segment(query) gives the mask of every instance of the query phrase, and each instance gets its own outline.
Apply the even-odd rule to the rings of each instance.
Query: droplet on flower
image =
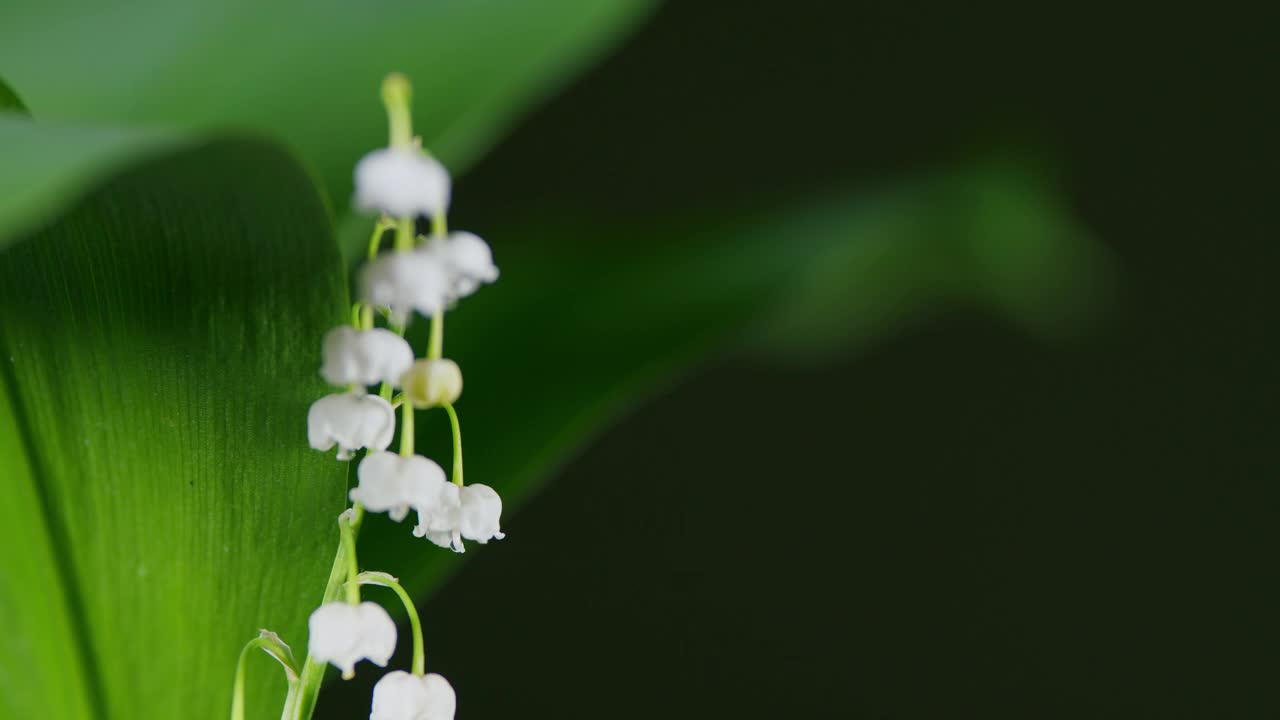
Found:
[[[310,615],[308,650],[310,655],[319,661],[331,663],[349,677],[353,674],[355,665],[362,659],[384,668],[394,653],[397,638],[395,625],[386,611],[376,603],[366,601],[355,605],[342,602],[331,602],[319,607]]]
[[[308,411],[308,437],[311,448],[321,451],[327,451],[338,445],[338,460],[349,460],[356,449],[367,448],[374,450],[385,450],[391,443],[395,430],[395,415],[391,404],[379,396],[359,393],[340,393],[326,396],[314,402]]]
[[[461,394],[463,381],[459,366],[452,360],[442,358],[417,360],[400,379],[400,384],[404,391],[405,397],[416,407],[424,408],[438,406],[446,403],[453,404]]]
[[[375,512],[387,512],[391,519],[398,522],[405,518],[410,508],[434,506],[448,482],[444,470],[432,460],[419,455],[407,457],[388,452],[373,452],[365,456],[358,468],[359,485],[348,493],[352,501],[361,503],[369,510]]]
[[[401,671],[393,671],[383,676],[374,687],[370,720],[453,720],[456,712],[456,694],[448,681],[441,675],[432,672],[420,677]]]
[[[414,353],[407,341],[396,333],[380,328],[361,330],[345,325],[334,328],[326,334],[323,345],[324,361],[321,374],[330,383],[337,386],[354,385],[366,386],[378,383],[398,384],[400,378],[413,363]]]
[[[451,181],[448,172],[441,163],[412,147],[397,147],[375,150],[365,155],[357,164],[354,172],[355,188],[355,206],[361,210],[381,212],[396,217],[436,215],[446,210],[450,201]]]

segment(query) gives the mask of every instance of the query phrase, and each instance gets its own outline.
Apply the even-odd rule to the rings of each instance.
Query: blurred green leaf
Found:
[[[194,141],[174,132],[34,123],[24,116],[0,114],[0,150],[6,160],[0,170],[0,249],[22,237],[25,231],[56,216],[71,200],[97,184],[125,164],[137,162]]]
[[[377,109],[379,81],[390,71],[404,71],[415,82],[415,126],[433,152],[459,172],[498,139],[519,114],[611,46],[656,4],[651,0],[417,0],[375,3],[236,0],[141,1],[106,5],[88,0],[52,3],[41,0],[9,0],[0,21],[0,68],[41,119],[84,120],[127,126],[142,124],[190,128],[229,127],[259,130],[296,149],[323,178],[338,208],[347,206],[353,160],[369,149],[386,144],[386,122]]]
[[[345,281],[327,213],[309,177],[285,152],[263,142],[228,140],[201,143],[121,169],[105,168],[101,157],[122,157],[120,148],[159,147],[166,141],[128,135],[35,126],[0,131],[0,154],[24,160],[0,164],[0,187],[16,187],[40,158],[61,159],[67,145],[99,151],[100,185],[61,216],[0,249],[0,348],[6,389],[0,409],[0,470],[6,502],[0,516],[0,543],[13,549],[0,571],[0,605],[7,630],[0,642],[0,711],[5,717],[159,719],[225,717],[232,670],[239,646],[265,626],[304,646],[306,617],[319,598],[336,543],[335,517],[345,504],[346,466],[306,448],[305,419],[308,404],[327,390],[317,377],[318,337],[345,316]],[[250,711],[258,718],[278,712],[284,686],[264,657],[250,684]]]
[[[732,343],[744,342],[790,353],[824,351],[897,331],[929,312],[957,306],[986,309],[1035,324],[1037,318],[1075,317],[1081,321],[1098,307],[1093,294],[1107,267],[1106,256],[1059,205],[1051,189],[1014,168],[983,166],[872,192],[846,192],[759,209],[652,220],[577,220],[512,226],[489,233],[502,273],[501,281],[463,302],[449,317],[445,350],[464,370],[467,388],[458,404],[465,441],[467,481],[494,485],[512,508],[525,501],[551,472],[604,425],[656,387]],[[413,546],[408,528],[375,516],[366,524],[362,560],[370,567],[389,567],[419,593],[432,589],[462,560],[422,541]],[[420,419],[418,445],[449,466],[448,429],[442,416]],[[762,418],[785,412],[786,388],[742,388],[760,401]],[[421,347],[425,322],[411,328]]]

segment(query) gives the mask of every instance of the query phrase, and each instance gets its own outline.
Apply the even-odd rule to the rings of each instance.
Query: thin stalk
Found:
[[[442,309],[435,312],[432,317],[427,355],[427,359],[438,359],[442,357],[443,343],[444,319],[444,311]]]
[[[253,650],[260,649],[278,661],[284,669],[289,688],[289,694],[286,699],[286,713],[298,684],[299,674],[290,649],[275,634],[264,630],[258,637],[246,643],[239,656],[233,686],[233,699],[230,716],[232,720],[244,720],[245,715],[244,704],[244,697],[246,677],[246,660]]]
[[[410,457],[414,455],[414,442],[415,438],[414,419],[414,408],[412,403],[406,400],[402,407],[401,437],[400,450],[401,457]]]
[[[423,633],[419,615],[412,599],[400,584],[396,578],[386,573],[378,572],[365,572],[357,576],[357,582],[362,585],[376,585],[392,589],[399,597],[405,608],[412,629],[413,641],[412,673],[417,676],[425,675],[425,654]]]
[[[453,483],[460,487],[464,485],[463,476],[463,457],[460,424],[454,407],[448,402],[441,405],[446,411],[450,419],[453,438],[453,460],[452,479]]]
[[[313,657],[308,654],[301,669],[299,686],[292,712],[286,716],[287,720],[310,720],[312,715],[327,665],[316,661]],[[322,604],[331,602],[337,599],[342,590],[349,571],[344,543],[340,542],[331,569],[322,598]],[[353,505],[354,517],[350,524],[350,531],[353,539],[357,539],[362,523],[364,511],[362,504],[357,503]]]

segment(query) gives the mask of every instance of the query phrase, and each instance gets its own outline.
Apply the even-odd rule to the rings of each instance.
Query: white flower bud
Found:
[[[502,509],[502,501],[497,492],[487,485],[479,484],[470,484],[461,488],[461,504],[458,529],[464,538],[485,544],[491,539],[504,539],[504,535],[500,530],[500,517]]]
[[[352,385],[366,386],[384,382],[394,386],[413,363],[414,355],[412,348],[404,338],[386,329],[376,328],[361,330],[345,325],[334,328],[326,334],[323,346],[324,361],[321,374],[330,383],[337,386]]]
[[[375,512],[387,512],[391,519],[398,522],[404,519],[410,508],[434,507],[448,483],[444,470],[432,460],[419,455],[407,457],[388,452],[375,452],[367,454],[358,467],[359,486],[349,491],[351,501],[362,503],[368,510]]]
[[[416,360],[400,380],[400,384],[404,391],[405,398],[415,406],[421,408],[438,406],[446,403],[451,404],[457,401],[462,390],[462,375],[459,367],[453,360],[441,359]]]
[[[393,409],[389,402],[379,396],[359,393],[341,393],[326,396],[311,404],[308,415],[308,437],[311,448],[325,452],[338,445],[338,460],[349,460],[356,449],[367,448],[374,450],[385,450],[391,443],[395,430],[395,418]]]
[[[483,239],[471,232],[454,232],[443,238],[434,238],[425,246],[424,251],[438,256],[448,272],[450,299],[456,300],[474,293],[481,283],[493,283],[499,277],[499,270],[494,264],[491,249]]]
[[[315,610],[309,618],[309,654],[321,662],[328,662],[343,671],[344,677],[349,677],[360,660],[366,660],[384,668],[394,653],[397,638],[395,625],[385,610],[378,604],[366,601],[356,605],[340,602],[330,602]]]
[[[401,671],[393,671],[383,676],[374,687],[370,720],[453,720],[456,712],[456,694],[447,679],[433,672],[420,677]]]
[[[403,324],[414,310],[428,317],[443,310],[449,298],[450,281],[446,269],[438,258],[419,250],[385,253],[363,266],[360,276],[363,301],[370,304],[390,308],[394,323]]]
[[[355,170],[355,206],[361,210],[381,212],[394,217],[434,215],[444,212],[449,204],[451,183],[448,171],[436,160],[424,154],[418,148],[384,148],[367,153],[357,164]]]

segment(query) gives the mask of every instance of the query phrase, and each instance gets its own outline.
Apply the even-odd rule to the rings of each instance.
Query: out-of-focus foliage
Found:
[[[770,353],[796,357],[871,340],[936,310],[961,304],[990,310],[1039,332],[1053,332],[1090,316],[1096,296],[1088,291],[1107,271],[1107,259],[1044,187],[1016,167],[992,163],[871,192],[842,191],[811,200],[760,206],[751,215],[719,213],[624,223],[566,220],[499,231],[499,237],[520,237],[502,254],[503,280],[468,300],[449,316],[446,353],[465,367],[467,386],[458,407],[465,424],[468,480],[494,485],[511,506],[520,503],[562,461],[619,411],[680,369],[731,340],[748,334]],[[408,528],[375,517],[365,525],[365,560],[376,565],[395,565],[404,582],[420,592],[434,586],[460,558],[407,542]],[[438,448],[437,457],[448,457],[444,419],[419,421],[418,446]],[[786,401],[765,388],[743,388],[760,399],[762,411]],[[418,343],[425,341],[425,327],[415,327]]]
[[[41,119],[186,128],[248,129],[264,133],[296,150],[324,181],[337,208],[345,208],[350,192],[352,158],[386,142],[386,122],[375,104],[381,78],[393,69],[409,75],[415,84],[415,128],[432,150],[457,173],[488,148],[518,115],[611,46],[655,5],[652,0],[438,0],[388,3],[233,0],[145,0],[107,5],[89,0],[50,3],[43,0],[7,0],[0,17],[0,71]]]
[[[0,620],[12,630],[0,642],[0,716],[127,720],[221,717],[237,647],[265,625],[301,649],[305,618],[318,599],[336,539],[333,519],[343,505],[347,468],[305,447],[305,406],[325,392],[316,374],[322,332],[344,319],[349,300],[325,191],[343,214],[354,160],[386,137],[375,89],[386,70],[404,70],[415,80],[417,125],[429,146],[457,169],[488,147],[523,109],[612,42],[650,6],[649,2],[447,0],[403,5],[389,18],[360,3],[137,3],[109,9],[18,1],[0,17],[0,67],[37,119],[0,115],[0,474],[11,502],[0,509],[0,544],[24,551],[0,568]],[[1076,289],[1091,286],[1100,263],[1048,191],[1013,169],[966,169],[894,188],[764,204],[750,215],[711,211],[633,222],[565,220],[499,227],[502,280],[450,313],[446,352],[466,369],[467,389],[461,401],[469,479],[494,485],[517,506],[557,462],[636,396],[754,323],[770,346],[809,351],[867,339],[941,303],[976,303],[1040,329],[1077,316]],[[456,557],[411,537],[407,527],[372,517],[363,563],[401,576],[419,593],[437,584]],[[271,714],[282,683],[254,678],[248,709],[255,717]],[[213,126],[270,134],[297,152],[302,162],[268,141],[209,139]],[[433,449],[447,433],[437,417],[420,421],[420,443]],[[21,107],[0,85],[0,107]]]

